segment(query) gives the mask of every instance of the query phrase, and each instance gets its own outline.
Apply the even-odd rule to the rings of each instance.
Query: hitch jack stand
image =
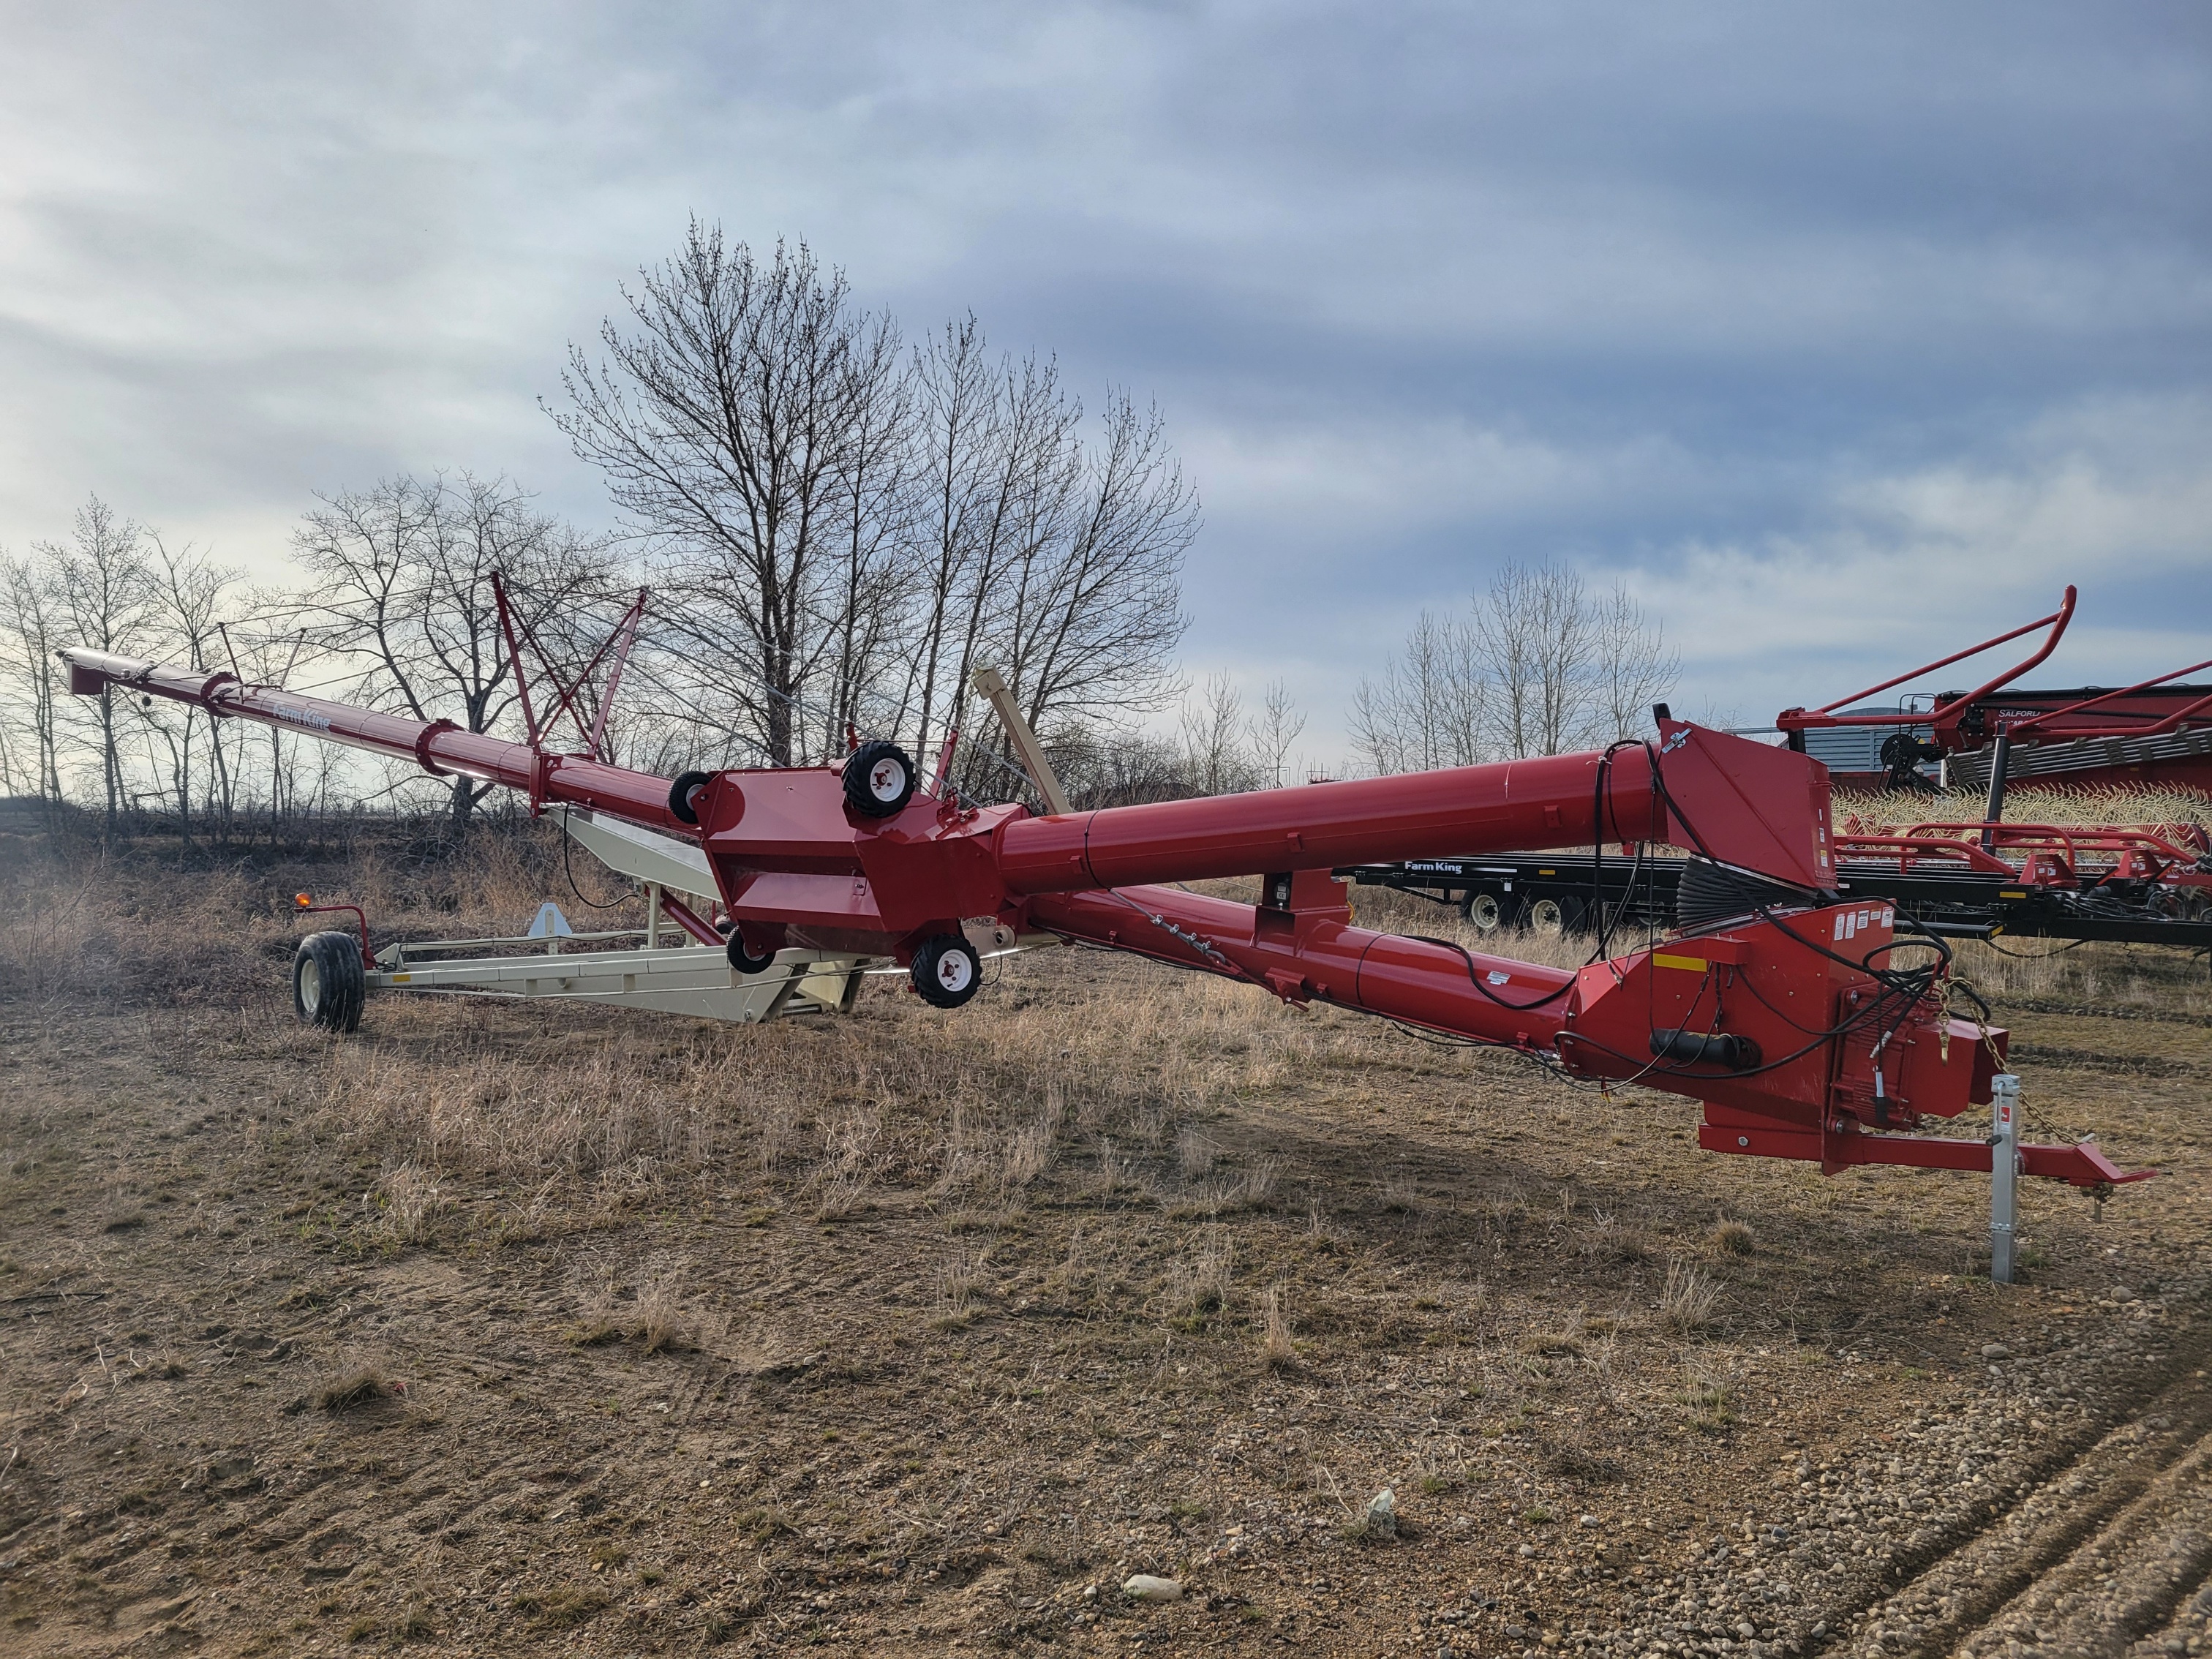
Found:
[[[2010,1284],[2014,1279],[2019,1165],[2019,1079],[2016,1074],[1999,1073],[1992,1079],[1991,1188],[1991,1279],[1996,1283]]]

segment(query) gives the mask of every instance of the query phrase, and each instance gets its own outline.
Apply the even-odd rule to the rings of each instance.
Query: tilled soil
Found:
[[[1986,1283],[1986,1182],[1893,1170],[1843,1176],[1698,1152],[1688,1103],[1633,1091],[1578,1093],[1498,1055],[1436,1048],[1334,1013],[1298,1015],[1139,963],[1054,952],[1019,958],[976,1004],[945,1016],[878,981],[848,1022],[738,1032],[545,1004],[381,1002],[341,1045],[297,1030],[274,996],[144,1005],[65,997],[0,1004],[0,1650],[25,1653],[857,1651],[2078,1655],[2197,1651],[2212,1611],[2205,1196],[2198,1120],[2212,1040],[2194,1005],[2137,994],[2116,1018],[2079,1000],[2009,1011],[2035,1129],[2099,1130],[2115,1160],[2163,1172],[2105,1204],[2041,1188],[2027,1195],[2024,1284]],[[617,1066],[604,1110],[642,1110],[619,1080],[690,1066],[694,1140],[523,1178],[519,1154],[484,1150],[488,1090],[525,1110],[594,1064]],[[775,1116],[769,1081],[800,1066],[861,1080],[819,1120]],[[1140,1605],[1120,1594],[1132,1572],[1175,1577],[1182,1600]]]

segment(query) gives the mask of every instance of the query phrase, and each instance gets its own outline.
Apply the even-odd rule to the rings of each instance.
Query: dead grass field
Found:
[[[294,1025],[284,987],[298,872],[67,873],[18,852],[0,902],[0,1651],[45,1654],[669,1651],[1401,1653],[1921,1651],[1865,1635],[1891,1589],[1999,1526],[2051,1449],[2128,1420],[2202,1359],[2212,994],[2203,964],[2142,949],[1963,957],[2012,1030],[2034,1133],[2100,1133],[2116,1160],[2166,1172],[2104,1207],[2065,1189],[2027,1194],[2027,1284],[1986,1284],[1986,1182],[1920,1173],[1816,1171],[1699,1152],[1693,1104],[1637,1091],[1571,1091],[1503,1054],[1428,1045],[1349,1014],[1285,1010],[1248,989],[1090,951],[1022,955],[966,1010],[945,1015],[878,978],[849,1020],[736,1030],[544,1003],[375,999],[358,1036],[333,1042]],[[1806,1507],[1990,1412],[1984,1492],[1924,1552]],[[520,857],[475,867],[407,924],[416,933],[511,929],[543,894]],[[1442,912],[1359,895],[1362,920],[1434,933]],[[1132,1571],[1178,1577],[1181,1602],[1130,1605],[1118,1587]],[[349,887],[424,893],[413,875],[368,866]],[[2029,1356],[2091,1380],[2030,1386]],[[2127,1638],[2162,1632],[2202,1572]],[[1389,1487],[1396,1535],[1368,1512]]]

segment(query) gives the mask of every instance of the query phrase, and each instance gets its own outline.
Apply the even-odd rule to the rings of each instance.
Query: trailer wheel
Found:
[[[711,774],[694,770],[682,773],[673,781],[668,799],[668,808],[672,816],[684,823],[695,825],[698,823],[697,811],[691,799],[694,793],[711,781]]]
[[[305,1024],[342,1034],[357,1030],[366,1000],[366,975],[357,939],[349,932],[330,931],[310,935],[301,942],[295,952],[293,971],[295,1015]]]
[[[1556,898],[1545,897],[1534,900],[1528,906],[1526,925],[1537,933],[1555,935],[1580,933],[1585,930],[1588,908],[1584,901],[1575,896]]]
[[[741,929],[733,927],[728,937],[726,953],[731,967],[740,974],[752,975],[763,972],[774,964],[775,953],[755,954],[747,944]]]
[[[1503,915],[1498,899],[1492,893],[1481,892],[1470,894],[1462,905],[1462,914],[1479,931],[1486,933],[1497,931],[1503,922]]]
[[[927,939],[916,951],[910,970],[915,989],[925,1000],[936,1006],[948,1009],[960,1006],[973,997],[981,983],[981,963],[973,947],[962,937],[942,933]]]

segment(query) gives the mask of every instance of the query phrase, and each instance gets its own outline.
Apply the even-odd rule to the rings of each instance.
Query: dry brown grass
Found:
[[[1579,968],[1590,961],[1595,944],[1590,935],[1502,927],[1486,933],[1462,917],[1455,908],[1384,887],[1354,887],[1347,889],[1358,925],[1380,930],[1439,939],[1476,953],[1564,969]],[[1617,952],[1641,941],[1641,933],[1633,936],[1616,933],[1613,945]]]
[[[1164,1291],[1164,1304],[1172,1319],[1190,1328],[1201,1328],[1207,1318],[1227,1307],[1231,1291],[1235,1254],[1224,1231],[1218,1226],[1202,1230],[1170,1263]]]
[[[81,1347],[0,1327],[33,1448],[1,1500],[36,1474],[40,1513],[113,1503],[103,1483],[172,1443],[246,1444],[269,1479],[162,1518],[212,1559],[252,1535],[283,1568],[211,1641],[272,1628],[323,1594],[388,1636],[407,1614],[398,1587],[302,1589],[308,1535],[289,1532],[301,1470],[356,1468],[319,1488],[380,1552],[415,1549],[435,1483],[440,1559],[513,1591],[437,1607],[441,1639],[509,1651],[548,1615],[606,1622],[577,1642],[764,1640],[813,1625],[857,1650],[899,1650],[921,1619],[1018,1650],[1086,1578],[1197,1560],[1255,1513],[1287,1529],[1254,1546],[1290,1568],[1268,1607],[1386,1609],[1344,1638],[1376,1651],[1438,1580],[1523,1584],[1549,1625],[1590,1587],[1515,1564],[1535,1514],[1648,1514],[1662,1538],[1764,1498],[1775,1462],[1907,1414],[1980,1378],[1979,1349],[2051,1303],[1984,1296],[1963,1280],[1986,1233],[1986,1185],[1882,1170],[1844,1174],[1698,1153],[1688,1103],[1632,1090],[1571,1094],[1510,1055],[1431,1048],[1334,1009],[1289,1010],[1249,988],[1084,951],[1031,954],[964,1014],[946,1016],[875,980],[851,1020],[729,1030],[585,1008],[379,999],[360,1036],[338,1043],[292,1030],[280,993],[289,920],[272,911],[266,950],[246,928],[203,980],[233,986],[221,1011],[126,989],[128,1012],[8,1011],[10,1064],[43,1066],[36,1087],[0,1090],[4,1289],[70,1295],[88,1261],[110,1297],[70,1306]],[[2122,1159],[2186,1170],[2194,1142],[2202,986],[2147,953],[2096,947],[2020,969],[1962,951],[1966,970],[2018,973],[2014,998],[2063,1006],[2014,1028],[2070,1061],[2037,1073],[2037,1127],[2078,1114]],[[2077,1288],[2190,1257],[2195,1186],[2179,1202],[2129,1188],[2100,1224],[2070,1192],[2027,1195],[2036,1244]],[[357,1374],[332,1358],[358,1337],[409,1392],[341,1419],[269,1407]],[[1344,1552],[1334,1527],[1394,1486],[1419,1550]],[[1509,937],[1480,944],[1577,962],[1587,946]],[[2142,996],[2145,1018],[2088,1023],[2096,1001]],[[88,1428],[98,1411],[137,1437],[124,1460]],[[2160,1044],[2171,1073],[2094,1069]],[[1735,1255],[1715,1217],[1757,1231],[1755,1253]],[[737,1583],[698,1576],[744,1540]],[[410,1404],[426,1376],[450,1430]],[[143,1224],[108,1235],[109,1194]],[[603,1584],[620,1612],[557,1590]],[[441,933],[488,924],[485,913],[439,917]],[[986,1560],[1006,1595],[969,1594]]]
[[[271,963],[281,970],[304,931],[349,925],[343,914],[300,918],[291,901],[297,890],[364,906],[377,939],[520,933],[549,894],[574,908],[558,868],[559,842],[551,824],[483,823],[456,849],[418,826],[376,823],[334,848],[308,855],[275,852],[253,842],[185,851],[167,839],[125,845],[110,859],[91,846],[59,854],[21,837],[0,838],[0,995],[107,1005],[153,997],[179,1003],[227,1002],[265,984]],[[595,927],[639,926],[642,906],[628,898],[609,912],[591,912]]]
[[[579,1318],[563,1334],[570,1346],[586,1348],[632,1341],[647,1355],[725,1346],[728,1322],[690,1294],[692,1267],[685,1257],[663,1255],[653,1257],[640,1267],[627,1291],[617,1271],[604,1267],[587,1283]]]
[[[957,1206],[988,1188],[1016,1203],[1076,1146],[1079,1188],[1090,1200],[1145,1203],[1162,1187],[1214,1178],[1194,1199],[1208,1215],[1262,1209],[1273,1200],[1278,1164],[1261,1157],[1220,1177],[1221,1148],[1190,1121],[1220,1101],[1305,1072],[1324,1054],[1364,1047],[1373,1036],[1338,1017],[1287,1010],[1238,986],[1086,957],[1082,988],[1000,1004],[988,1018],[945,1024],[927,1066],[838,1027],[717,1029],[637,1019],[582,1018],[522,1054],[493,1044],[454,1046],[445,1006],[393,999],[378,1003],[378,1024],[397,1040],[374,1044],[299,1043],[311,1070],[307,1133],[347,1156],[372,1155],[386,1168],[364,1216],[389,1245],[422,1243],[439,1231],[528,1238],[604,1222],[646,1200],[747,1165],[828,1223],[868,1214],[884,1190],[924,1180],[934,1196]],[[271,959],[297,927],[281,914],[272,925]],[[897,995],[872,984],[872,1000]]]
[[[1218,1159],[1221,1149],[1216,1142],[1201,1130],[1194,1126],[1185,1127],[1177,1141],[1179,1173],[1185,1182],[1197,1181],[1210,1174]]]
[[[1267,1157],[1259,1160],[1229,1183],[1224,1191],[1227,1207],[1258,1211],[1267,1209],[1273,1204],[1279,1171],[1279,1160]]]
[[[382,1366],[356,1359],[345,1364],[312,1393],[312,1402],[317,1409],[331,1413],[349,1411],[404,1394],[404,1384],[390,1376]]]
[[[1662,1322],[1674,1330],[1687,1336],[1712,1324],[1720,1303],[1721,1288],[1700,1267],[1680,1260],[1670,1261],[1657,1306]]]
[[[1013,1193],[1027,1188],[1048,1171],[1057,1156],[1058,1139],[1065,1109],[1060,1090],[1048,1079],[1045,1091],[1046,1099],[1036,1119],[1017,1129],[1006,1146],[1000,1170],[1000,1182],[1002,1190]]]
[[[1730,1219],[1717,1223],[1709,1236],[1709,1242],[1717,1251],[1725,1255],[1747,1257],[1753,1254],[1757,1245],[1753,1229],[1741,1221]]]
[[[630,1319],[634,1335],[643,1352],[647,1354],[696,1346],[692,1311],[685,1294],[688,1265],[679,1261],[654,1263],[640,1279],[631,1306]]]
[[[1261,1356],[1270,1367],[1282,1369],[1293,1365],[1297,1358],[1288,1310],[1286,1287],[1279,1282],[1270,1285],[1263,1293],[1261,1302],[1260,1338]]]
[[[441,1183],[433,1173],[413,1161],[405,1161],[387,1168],[372,1189],[363,1194],[363,1202],[396,1243],[404,1244],[422,1243],[429,1237],[434,1219],[447,1202]]]
[[[934,1285],[933,1322],[939,1330],[963,1328],[975,1316],[977,1289],[985,1283],[989,1255],[988,1247],[975,1251],[964,1247],[955,1249],[940,1266]]]
[[[1395,1167],[1382,1173],[1376,1182],[1376,1203],[1385,1213],[1416,1217],[1422,1210],[1422,1200],[1417,1183],[1412,1175],[1401,1167]]]
[[[1984,941],[1953,940],[1953,976],[1984,994],[1993,1005],[2001,1024],[2008,1005],[2048,1011],[2057,1006],[2177,1013],[2195,1018],[2212,1015],[2212,979],[2208,979],[2203,962],[2179,951],[2154,946],[2074,945],[2066,941],[2021,938]],[[1966,1012],[1964,1003],[1954,1003],[1954,1012]]]
[[[989,1184],[1017,1199],[1054,1167],[1071,1133],[1088,1147],[1086,1197],[1141,1202],[1163,1182],[1214,1182],[1185,1200],[1211,1215],[1262,1209],[1273,1200],[1279,1165],[1262,1157],[1219,1177],[1220,1146],[1188,1120],[1221,1101],[1306,1073],[1324,1056],[1379,1048],[1382,1034],[1331,1013],[1287,1010],[1240,986],[1091,958],[1081,991],[1038,996],[942,1031],[940,1052],[927,1068],[846,1036],[782,1026],[732,1030],[647,1021],[594,1020],[526,1054],[451,1044],[452,1021],[434,1004],[380,1001],[378,1021],[398,1041],[374,1045],[299,1044],[313,1071],[307,1132],[337,1149],[374,1156],[386,1166],[365,1217],[391,1244],[420,1244],[442,1227],[537,1238],[742,1164],[798,1194],[817,1219],[837,1222],[867,1212],[885,1182],[903,1187],[922,1174],[948,1199]],[[521,860],[488,858],[472,918],[530,908],[505,890],[524,888]],[[277,973],[297,921],[272,908],[261,954]],[[1578,961],[1578,952],[1534,938],[1523,943]],[[440,932],[466,931],[457,918],[439,918]]]

